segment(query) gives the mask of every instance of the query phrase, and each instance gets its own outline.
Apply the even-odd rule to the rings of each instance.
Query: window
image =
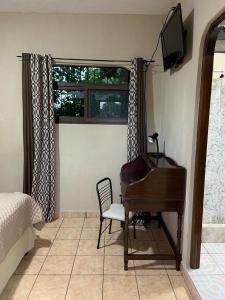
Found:
[[[129,83],[130,73],[127,69],[120,67],[74,66],[55,65],[53,68],[53,78],[55,119],[57,123],[127,123],[128,111]]]

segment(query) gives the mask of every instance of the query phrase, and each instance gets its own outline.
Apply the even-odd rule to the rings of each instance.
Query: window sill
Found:
[[[65,117],[60,117],[55,120],[56,125],[57,124],[91,124],[113,125],[126,125],[128,124],[128,120],[126,119],[116,119],[118,120],[112,119],[106,119],[108,120],[100,119],[85,119],[81,118]]]

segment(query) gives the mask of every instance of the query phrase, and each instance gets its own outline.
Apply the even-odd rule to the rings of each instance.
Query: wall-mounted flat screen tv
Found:
[[[170,68],[178,66],[182,61],[185,55],[185,33],[183,25],[181,6],[180,2],[174,9],[169,19],[164,26],[161,32],[161,41],[163,58],[164,70],[170,69]]]

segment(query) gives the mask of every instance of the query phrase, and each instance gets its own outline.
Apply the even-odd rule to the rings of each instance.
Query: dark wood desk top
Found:
[[[168,157],[155,158],[149,154],[145,155],[141,155],[131,162],[124,165],[121,170],[121,187],[123,200],[129,202],[130,207],[132,206],[134,210],[163,211],[174,211],[183,207],[185,192],[186,169],[176,164],[174,160]]]

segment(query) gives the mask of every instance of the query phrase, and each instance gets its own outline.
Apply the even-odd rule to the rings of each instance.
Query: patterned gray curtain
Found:
[[[128,150],[127,148],[128,154],[128,162],[129,162],[135,159],[138,155],[137,131],[137,59],[135,58],[132,64],[130,74],[129,96],[128,111],[128,137],[127,144]]]
[[[28,128],[24,128],[24,148],[26,148],[29,143],[33,146],[28,148],[33,150],[32,160],[28,167],[33,169],[28,173],[32,174],[31,188],[30,188],[32,197],[38,202],[42,209],[45,220],[49,222],[54,219],[55,207],[55,151],[54,128],[54,106],[52,80],[52,69],[51,56],[49,55],[44,56],[33,54],[24,54],[22,57],[30,62],[27,66],[27,70],[23,69],[24,79],[26,76],[25,72],[27,71],[27,76],[31,76],[27,86],[23,81],[23,89],[31,90],[27,97],[23,97],[23,101],[30,105],[24,104],[24,108],[29,107],[29,111],[25,110],[24,113],[24,119],[27,113],[32,114],[29,116],[30,122],[27,122],[27,127],[32,126],[32,130],[29,129],[30,138],[28,138],[26,142]],[[28,172],[25,172],[24,177],[24,182],[30,180],[26,177]],[[27,165],[26,161],[26,157],[24,157],[24,164]],[[27,153],[29,151],[23,151]]]
[[[146,124],[145,93],[145,79],[144,60],[141,58],[135,58],[132,64],[130,75],[129,97],[128,112],[128,136],[127,140],[128,152],[127,157],[128,155],[128,162],[134,160],[139,154],[147,152],[147,141],[146,128]]]

